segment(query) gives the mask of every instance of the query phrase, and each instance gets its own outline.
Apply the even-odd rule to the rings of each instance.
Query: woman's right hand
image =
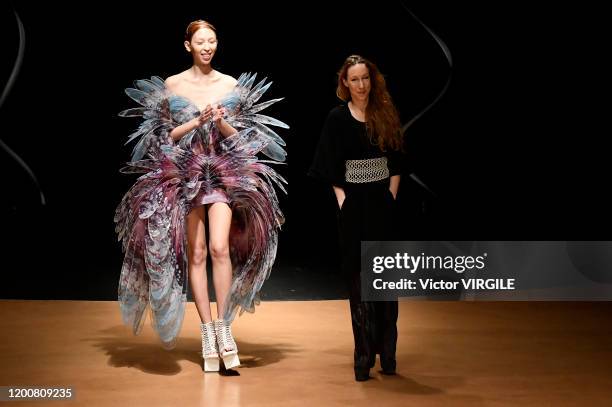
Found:
[[[196,117],[171,130],[170,136],[174,142],[178,142],[183,136],[191,131],[203,126],[212,119],[213,111],[212,106],[207,105],[200,113],[197,117]]]
[[[344,189],[340,187],[338,187],[334,185],[333,188],[335,195],[337,199],[339,209],[341,210],[344,204],[345,198],[346,200],[346,195]]]
[[[203,126],[212,118],[213,114],[213,110],[210,104],[208,104],[201,112],[199,116],[195,119],[197,123],[197,127],[201,127]]]

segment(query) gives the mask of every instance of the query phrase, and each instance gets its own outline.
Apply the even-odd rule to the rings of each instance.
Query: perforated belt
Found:
[[[389,170],[387,164],[387,158],[384,157],[360,160],[346,160],[345,162],[346,166],[345,181],[349,183],[365,183],[379,181],[389,177]]]

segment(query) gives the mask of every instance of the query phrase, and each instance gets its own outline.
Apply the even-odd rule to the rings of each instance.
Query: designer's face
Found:
[[[346,77],[343,81],[344,85],[349,89],[352,101],[367,101],[371,87],[369,70],[366,65],[362,63],[358,63],[348,68]]]
[[[217,48],[217,41],[216,34],[210,28],[201,28],[194,33],[190,42],[185,41],[185,47],[192,54],[194,61],[203,64],[210,64]]]

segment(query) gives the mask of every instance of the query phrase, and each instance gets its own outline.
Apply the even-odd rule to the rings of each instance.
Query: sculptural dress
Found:
[[[115,213],[116,231],[125,253],[118,288],[118,298],[123,319],[137,335],[143,327],[145,311],[150,308],[151,323],[166,348],[174,347],[183,320],[187,291],[186,218],[192,208],[217,202],[226,202],[232,210],[232,221],[230,233],[230,253],[233,269],[232,285],[223,311],[224,319],[231,322],[237,311],[253,311],[259,301],[258,294],[265,280],[269,277],[276,254],[279,228],[284,221],[274,186],[284,190],[285,180],[267,164],[279,163],[285,160],[284,140],[267,125],[289,128],[286,124],[258,112],[283,98],[256,103],[272,84],[264,79],[255,84],[256,74],[242,74],[232,91],[218,102],[227,109],[225,121],[239,132],[226,137],[222,136],[212,121],[188,133],[176,144],[169,136],[172,129],[200,115],[194,103],[169,91],[160,77],[136,81],[135,88],[127,88],[125,92],[141,106],[120,112],[123,117],[142,117],[142,123],[127,141],[138,140],[133,152],[132,159],[122,171],[126,173],[143,173],[123,198]],[[259,153],[267,155],[270,160],[261,160]]]

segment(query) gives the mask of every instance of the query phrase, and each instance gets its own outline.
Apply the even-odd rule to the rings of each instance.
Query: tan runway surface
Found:
[[[612,406],[612,303],[558,302],[444,302],[400,301],[398,353],[398,375],[381,376],[378,360],[368,382],[355,382],[352,367],[353,346],[348,301],[291,301],[262,303],[254,314],[244,314],[232,324],[242,363],[237,377],[202,372],[199,320],[193,303],[188,303],[186,316],[177,347],[171,351],[163,350],[153,332],[148,319],[141,335],[136,337],[122,324],[117,302],[73,301],[30,301],[2,300],[0,304],[0,386],[70,386],[76,394],[74,400],[5,402],[0,405],[107,406],[368,406]]]

